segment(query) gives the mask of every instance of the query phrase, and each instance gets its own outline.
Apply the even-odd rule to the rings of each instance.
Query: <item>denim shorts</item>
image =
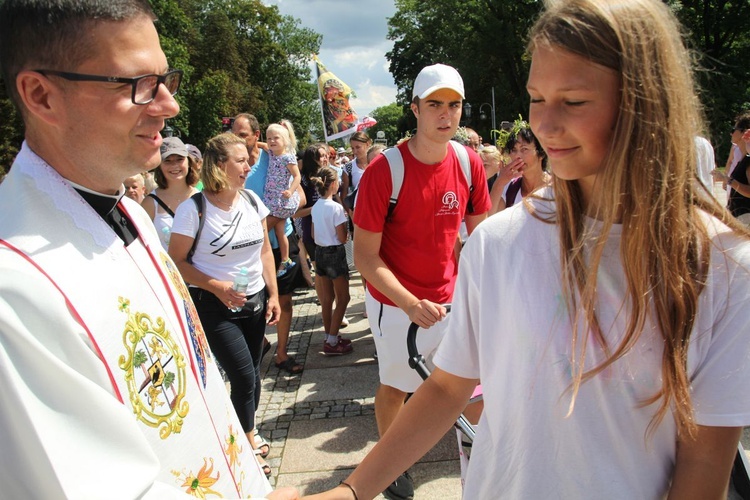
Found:
[[[346,258],[346,253],[344,245],[337,245],[324,247],[316,246],[315,257],[315,270],[317,275],[325,277],[332,280],[341,277],[345,277],[348,281],[349,277],[349,270]]]

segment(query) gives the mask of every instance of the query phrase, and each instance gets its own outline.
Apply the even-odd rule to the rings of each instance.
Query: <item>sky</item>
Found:
[[[395,102],[397,90],[388,68],[388,62],[384,55],[392,48],[392,42],[387,39],[387,18],[395,14],[394,0],[263,0],[264,5],[277,5],[281,14],[292,16],[300,20],[300,26],[311,29],[323,36],[319,58],[326,68],[351,88],[357,96],[349,102],[359,116],[369,115],[373,109]],[[315,78],[314,66],[310,65]]]

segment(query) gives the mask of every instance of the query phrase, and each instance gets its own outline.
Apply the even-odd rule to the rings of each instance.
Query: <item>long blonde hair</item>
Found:
[[[648,318],[652,319],[663,337],[662,388],[642,405],[659,404],[647,432],[652,434],[671,407],[679,433],[694,435],[697,428],[694,420],[687,369],[688,347],[708,269],[710,246],[709,235],[699,215],[702,211],[721,220],[739,233],[747,234],[698,181],[694,138],[705,130],[693,75],[693,59],[683,43],[679,24],[667,6],[658,0],[568,0],[549,4],[530,32],[529,52],[540,46],[555,46],[616,71],[621,79],[620,111],[612,132],[612,146],[600,169],[596,191],[598,212],[592,215],[603,222],[597,233],[586,229],[582,194],[577,182],[553,178],[556,213],[548,217],[559,225],[563,283],[567,304],[573,320],[573,354],[572,411],[580,386],[625,355],[638,339]],[[608,346],[596,316],[597,272],[609,231],[616,222],[622,222],[621,258],[627,283],[626,303],[631,312],[623,339],[617,346]],[[607,355],[606,361],[584,372],[587,340],[592,334]]]

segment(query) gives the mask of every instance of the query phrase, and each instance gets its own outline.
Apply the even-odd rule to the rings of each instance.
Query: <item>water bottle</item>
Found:
[[[163,235],[163,240],[166,244],[168,246],[170,241],[171,231],[172,230],[168,227],[164,226],[165,227],[162,227],[161,231]]]
[[[249,283],[248,269],[246,267],[242,267],[238,273],[235,278],[232,286],[233,290],[242,294],[246,293]],[[242,310],[242,307],[231,307],[232,312],[238,312]]]

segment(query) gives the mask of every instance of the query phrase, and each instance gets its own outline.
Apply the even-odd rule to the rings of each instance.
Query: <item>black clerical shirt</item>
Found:
[[[126,246],[130,245],[138,236],[138,232],[133,222],[129,219],[119,203],[121,196],[111,196],[103,195],[75,188],[82,197],[113,230]]]

